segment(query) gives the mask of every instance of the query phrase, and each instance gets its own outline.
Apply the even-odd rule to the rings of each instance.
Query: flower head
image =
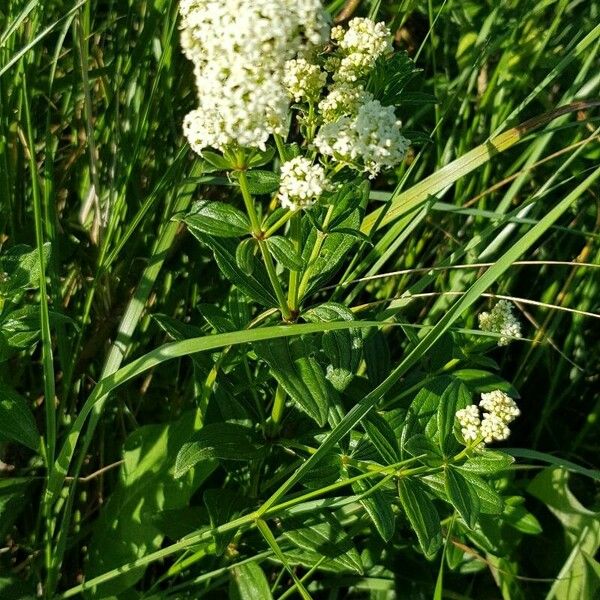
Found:
[[[461,433],[465,441],[474,441],[479,437],[480,433],[481,418],[480,417],[479,411],[476,405],[471,405],[456,412],[456,417],[461,428]]]
[[[297,102],[304,100],[309,101],[317,101],[326,82],[327,76],[325,72],[317,65],[311,64],[304,57],[287,61],[283,78],[284,85],[289,95]]]
[[[498,346],[505,346],[509,344],[512,338],[521,338],[521,326],[518,320],[513,313],[513,304],[506,300],[499,300],[490,312],[482,312],[478,317],[480,330],[500,334],[501,336],[498,340]]]
[[[369,173],[374,178],[382,169],[393,167],[402,161],[410,143],[401,133],[400,121],[396,117],[392,106],[382,106],[378,100],[369,100],[358,108],[356,116],[344,116],[333,122],[324,124],[320,129],[315,139],[315,145],[321,153],[332,157],[337,161]]]
[[[323,166],[317,164],[313,165],[309,160],[303,157],[297,157],[282,164],[281,169],[281,179],[278,197],[282,206],[291,210],[306,209],[312,207],[327,188],[328,184]]]
[[[339,26],[333,28],[331,34],[332,40],[338,43],[338,54],[329,64],[334,73],[334,80],[341,82],[354,82],[370,73],[379,57],[392,51],[392,38],[390,30],[383,22],[377,23],[367,18],[355,18],[350,21],[346,32]]]
[[[461,429],[461,433],[464,441],[469,444],[476,443],[476,448],[492,442],[506,440],[510,434],[510,430],[508,426],[521,412],[513,399],[499,389],[488,393],[482,393],[479,406],[472,404],[456,412],[456,419]]]
[[[344,116],[355,116],[361,106],[374,99],[371,93],[366,91],[362,86],[354,84],[342,83],[337,83],[330,88],[327,95],[321,101],[318,106],[320,116],[324,123],[330,123]]]
[[[505,393],[499,390],[495,390],[488,393],[482,393],[479,406],[490,413],[494,413],[506,423],[511,423],[514,419],[520,415],[520,411],[515,401]]]
[[[328,36],[329,29],[327,16],[320,0],[183,0],[180,4],[181,22],[181,42],[184,53],[194,64],[194,72],[198,94],[198,107],[185,120],[184,131],[195,151],[200,152],[203,148],[212,147],[223,150],[232,145],[263,148],[272,133],[282,133],[286,125],[289,107],[289,98],[283,83],[286,62],[309,50],[315,45],[324,43]]]

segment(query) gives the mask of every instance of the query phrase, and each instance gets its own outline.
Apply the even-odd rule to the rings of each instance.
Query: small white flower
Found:
[[[504,420],[495,413],[491,412],[484,414],[481,423],[480,434],[486,444],[496,441],[502,441],[507,439],[510,434],[510,429]]]
[[[338,45],[338,57],[334,60],[329,62],[329,67],[334,73],[334,80],[341,82],[354,82],[370,73],[379,57],[393,50],[391,32],[383,22],[377,23],[367,18],[355,18],[349,22],[346,32],[339,26],[332,29],[331,37]]]
[[[478,317],[480,330],[500,334],[502,335],[498,340],[498,346],[505,346],[509,344],[512,338],[522,338],[521,327],[520,323],[513,313],[513,304],[506,300],[499,300],[490,312],[482,312]]]
[[[479,446],[493,442],[506,440],[510,434],[509,424],[520,414],[520,410],[513,399],[499,389],[488,393],[482,393],[479,407],[473,404],[456,412],[456,418],[461,428],[461,432],[465,443],[473,442],[479,439],[483,441]],[[480,408],[486,411],[481,416]]]
[[[368,92],[360,85],[353,85],[346,83],[339,83],[334,85],[330,88],[326,97],[319,103],[318,107],[319,113],[324,123],[330,123],[344,116],[351,116],[356,115],[361,105],[373,100],[372,94]]]
[[[514,419],[520,415],[520,411],[515,401],[505,393],[499,390],[495,390],[488,393],[482,393],[479,406],[489,412],[494,414],[504,421],[507,424],[511,423]]]
[[[300,58],[287,61],[283,78],[283,82],[286,90],[296,103],[302,100],[311,101],[317,101],[326,82],[327,75],[318,65],[310,64],[305,58]]]
[[[306,209],[312,207],[328,187],[328,182],[323,167],[318,164],[313,165],[309,160],[303,157],[297,157],[282,164],[280,186],[278,196],[282,206],[291,210]]]
[[[481,421],[479,411],[476,405],[471,405],[456,412],[456,417],[461,428],[461,434],[466,442],[474,441],[479,437]]]
[[[223,150],[232,145],[263,148],[272,133],[283,133],[287,122],[289,107],[289,98],[283,83],[286,62],[326,41],[329,33],[328,18],[320,0],[182,0],[180,4],[181,22],[181,42],[184,53],[194,64],[194,72],[198,94],[198,108],[187,116],[184,125],[184,132],[194,150],[199,152],[208,146]]]
[[[315,145],[322,154],[330,156],[337,161],[369,173],[372,179],[383,169],[393,167],[403,160],[410,143],[401,133],[401,123],[396,117],[392,106],[382,106],[378,100],[370,100],[358,108],[356,116],[345,116],[333,122],[324,124],[320,129],[315,139]]]

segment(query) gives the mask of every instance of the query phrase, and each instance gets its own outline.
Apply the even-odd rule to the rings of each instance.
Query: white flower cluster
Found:
[[[461,429],[461,433],[466,443],[473,442],[480,440],[480,444],[486,444],[496,441],[506,440],[510,434],[509,424],[520,415],[520,410],[513,399],[499,389],[488,393],[482,393],[479,405],[472,405],[457,411],[456,417]],[[486,411],[481,416],[480,409]]]
[[[367,75],[373,68],[378,58],[392,51],[392,38],[390,30],[383,22],[377,23],[367,18],[355,18],[349,22],[348,28],[345,32],[341,26],[333,27],[331,34],[332,39],[338,44],[338,55],[329,63],[334,71],[334,81],[354,82]]]
[[[182,19],[181,43],[186,56],[193,61],[199,104],[184,120],[184,133],[197,153],[208,146],[223,150],[233,144],[264,149],[268,137],[273,133],[283,133],[289,109],[289,98],[282,81],[286,62],[314,46],[326,42],[329,30],[327,17],[320,0],[182,0],[180,4]]]
[[[363,86],[344,83],[332,85],[327,95],[318,105],[320,116],[324,123],[329,123],[335,121],[340,117],[356,115],[361,105],[373,100],[372,94],[364,90]]]
[[[303,100],[310,101],[316,101],[320,96],[322,90],[326,83],[327,75],[318,65],[311,64],[304,57],[287,61],[283,78],[283,82],[286,89],[295,102],[299,102]]]
[[[480,330],[500,334],[502,335],[498,340],[498,346],[505,346],[509,344],[512,338],[520,338],[522,334],[521,331],[521,326],[518,320],[513,313],[513,306],[508,300],[500,300],[493,308],[490,312],[482,312],[478,317]]]
[[[280,185],[278,197],[283,207],[292,210],[306,209],[312,207],[318,199],[329,187],[323,167],[318,164],[313,165],[310,160],[303,157],[297,157],[282,164]]]
[[[400,122],[396,117],[393,106],[384,106],[377,100],[370,100],[359,106],[355,116],[344,116],[335,121],[322,125],[314,141],[315,145],[322,154],[333,157],[336,161],[348,164],[369,173],[371,178],[375,177],[382,169],[392,167],[401,162],[409,146],[409,141],[401,135]]]

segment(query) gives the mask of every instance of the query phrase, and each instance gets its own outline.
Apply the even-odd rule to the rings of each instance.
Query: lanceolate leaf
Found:
[[[191,212],[185,217],[184,222],[191,230],[196,230],[208,235],[220,237],[240,237],[249,234],[251,227],[247,216],[240,210],[229,204],[213,201],[201,201],[193,206]]]
[[[445,470],[445,488],[448,499],[458,512],[469,527],[474,528],[477,523],[480,507],[480,503],[476,488],[472,485],[458,472],[450,467]]]
[[[360,498],[361,503],[374,524],[377,531],[383,540],[387,542],[391,540],[395,531],[395,516],[392,507],[392,499],[389,494],[378,489],[371,491],[371,486],[366,481],[358,480],[352,487],[357,494],[365,496]]]
[[[239,565],[232,569],[229,590],[229,598],[232,600],[270,600],[272,596],[269,584],[265,575],[261,567],[255,562],[251,562]]]
[[[9,386],[0,381],[0,438],[15,441],[28,447],[33,450],[39,450],[40,439],[34,417],[28,404],[25,399]],[[50,399],[46,401],[54,401],[54,399]]]
[[[456,411],[463,408],[471,404],[471,394],[464,384],[455,380],[449,385],[441,396],[437,412],[438,440],[439,446],[443,452],[448,453],[455,449],[457,443],[453,435],[453,431],[456,419]]]
[[[321,426],[326,424],[330,405],[330,396],[336,393],[327,380],[321,367],[301,339],[289,340],[283,339],[255,345],[257,354],[268,363],[274,376],[294,402]]]
[[[175,478],[180,478],[198,463],[214,459],[241,461],[251,460],[261,455],[262,449],[253,442],[250,429],[239,425],[225,422],[206,425],[183,444],[177,455],[175,466]]]
[[[439,516],[433,503],[420,483],[409,478],[401,478],[398,482],[398,489],[400,501],[408,519],[417,536],[421,548],[428,559],[433,558],[442,545],[442,535]]]
[[[379,453],[386,464],[394,464],[400,460],[400,453],[397,439],[393,431],[388,423],[382,416],[373,411],[364,421],[364,427],[371,441]]]
[[[299,271],[304,267],[304,262],[290,239],[282,236],[271,236],[266,241],[267,245],[274,257],[281,265],[287,269],[295,271]]]

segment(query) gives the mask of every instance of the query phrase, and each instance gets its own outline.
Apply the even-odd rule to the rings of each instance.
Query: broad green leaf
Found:
[[[275,147],[267,147],[267,149],[263,151],[256,149],[252,149],[247,157],[248,168],[252,169],[264,165],[270,162],[273,158],[275,154]]]
[[[21,478],[4,478],[0,479],[0,539],[5,539],[5,535],[27,505],[30,486],[33,480]]]
[[[256,261],[251,276],[246,274],[238,265],[236,259],[236,246],[232,244],[230,239],[209,237],[197,230],[191,229],[192,233],[203,243],[210,247],[214,254],[217,264],[227,280],[237,287],[251,299],[267,307],[276,307],[278,303],[272,292],[272,288],[263,265]]]
[[[291,340],[273,340],[268,343],[255,344],[256,353],[269,365],[275,378],[295,403],[322,427],[327,421],[332,395],[336,393],[327,380],[321,367],[317,361],[311,354],[311,350],[302,339]]]
[[[124,462],[121,468],[118,482],[95,524],[89,551],[90,560],[87,564],[86,573],[87,578],[92,578],[144,556],[161,547],[163,535],[152,522],[152,517],[161,511],[177,509],[187,506],[192,494],[212,472],[217,464],[213,461],[206,461],[179,480],[174,479],[173,466],[177,452],[181,445],[193,432],[195,413],[185,413],[178,421],[164,425],[152,425],[139,428],[126,439],[123,455]],[[123,593],[134,585],[144,575],[144,566],[129,571],[85,593],[88,598],[102,598]]]
[[[265,575],[261,567],[255,562],[251,562],[235,566],[231,571],[231,578],[229,588],[229,598],[232,600],[272,600],[272,596],[269,584]]]
[[[294,271],[299,271],[304,267],[304,263],[300,255],[291,240],[288,238],[280,236],[272,236],[266,239],[267,246],[277,262],[281,264],[286,269]]]
[[[452,372],[453,376],[463,381],[473,392],[480,393],[489,392],[495,390],[500,390],[514,398],[518,398],[519,394],[512,384],[501,377],[491,372],[479,369],[460,369]]]
[[[363,568],[360,556],[349,537],[333,514],[325,513],[308,522],[296,520],[285,521],[283,525],[283,536],[303,550],[312,551],[326,557],[347,570],[362,574]]]
[[[247,461],[252,460],[262,455],[263,451],[262,447],[255,443],[252,438],[251,430],[247,427],[231,423],[224,422],[206,425],[182,444],[176,456],[174,477],[178,479],[185,475],[189,470],[199,463],[217,460]]]
[[[397,439],[392,429],[386,420],[376,412],[372,412],[365,420],[363,425],[371,441],[381,456],[385,464],[394,464],[400,460],[400,452]]]
[[[531,513],[521,504],[514,505],[506,501],[502,516],[502,520],[517,530],[529,535],[537,535],[542,532],[542,528],[536,517]]]
[[[26,400],[12,388],[0,380],[0,438],[6,439],[20,443],[35,451],[39,450],[40,442],[40,438],[36,423],[30,408]]]
[[[311,489],[320,489],[337,481],[341,474],[342,465],[340,455],[336,452],[332,452],[312,470],[307,475],[303,482],[304,486]]]
[[[150,520],[153,526],[157,528],[164,536],[173,540],[177,540],[194,532],[199,530],[203,524],[208,524],[208,515],[205,507],[193,506],[186,506],[179,508],[162,510],[151,516]]]
[[[246,275],[251,276],[254,270],[255,262],[255,257],[258,246],[257,239],[250,237],[241,241],[237,246],[235,256],[237,265]]]
[[[498,451],[484,450],[483,452],[475,454],[467,459],[460,467],[463,470],[482,475],[493,475],[506,470],[514,463],[514,458],[508,454]]]
[[[250,193],[254,195],[261,195],[270,194],[278,190],[279,186],[280,176],[270,171],[262,170],[249,170],[246,174]]]
[[[454,380],[446,389],[441,396],[437,412],[438,445],[443,452],[447,455],[457,448],[457,444],[453,431],[455,426],[457,410],[464,408],[471,404],[471,395],[467,387],[461,382]]]
[[[443,544],[439,515],[428,494],[419,482],[409,478],[401,478],[398,482],[399,497],[403,508],[410,523],[417,536],[422,551],[427,559],[432,559]]]
[[[422,461],[423,462],[432,466],[439,466],[444,461],[439,447],[431,441],[428,437],[423,434],[417,434],[410,437],[404,444],[402,448],[412,456],[423,456]]]
[[[241,211],[230,204],[214,201],[208,201],[204,200],[194,204],[191,211],[182,221],[192,230],[197,230],[207,235],[221,237],[241,237],[249,234],[251,230],[250,223],[247,216]]]
[[[352,380],[360,362],[362,346],[362,337],[359,329],[350,329],[337,332],[324,332],[322,338],[323,356],[326,362],[326,376],[337,391],[344,391]],[[328,302],[309,309],[303,313],[303,318],[309,322],[318,322],[351,321],[355,320],[353,313],[346,307],[340,304]]]
[[[484,514],[488,514],[497,515],[501,513],[504,507],[504,503],[500,495],[485,481],[480,477],[472,472],[468,471],[464,471],[461,467],[457,467],[457,470],[465,481],[467,482],[473,493],[477,496],[478,500],[479,511]]]
[[[461,516],[464,522],[472,529],[476,526],[478,519],[480,508],[480,503],[477,490],[467,479],[458,472],[452,468],[445,469],[445,488],[448,499]]]
[[[570,600],[574,598],[587,598],[590,589],[597,588],[598,582],[595,578],[595,569],[590,569],[590,561],[586,558],[595,556],[600,548],[600,513],[588,509],[582,505],[569,488],[569,472],[559,467],[550,467],[545,469],[529,484],[527,491],[546,505],[563,526],[566,536],[568,554],[565,558],[564,564],[547,598],[549,600]]]
[[[417,434],[424,434],[431,440],[437,440],[438,436],[438,429],[437,416],[442,396],[444,392],[452,382],[451,377],[443,375],[430,380],[421,388],[411,403],[408,411],[404,428],[402,432],[402,445],[410,438]]]
[[[4,252],[0,253],[0,296],[9,297],[19,292],[29,289],[38,289],[40,281],[40,263],[37,249],[32,249],[28,246],[22,245],[18,245],[10,248]],[[43,248],[44,260],[46,264],[50,255],[50,244],[46,243]]]
[[[365,496],[360,498],[360,502],[366,511],[384,542],[389,542],[393,537],[395,530],[395,515],[392,508],[393,498],[389,498],[389,494],[378,489],[371,491],[371,487],[369,483],[360,479],[351,486],[358,495]]]

